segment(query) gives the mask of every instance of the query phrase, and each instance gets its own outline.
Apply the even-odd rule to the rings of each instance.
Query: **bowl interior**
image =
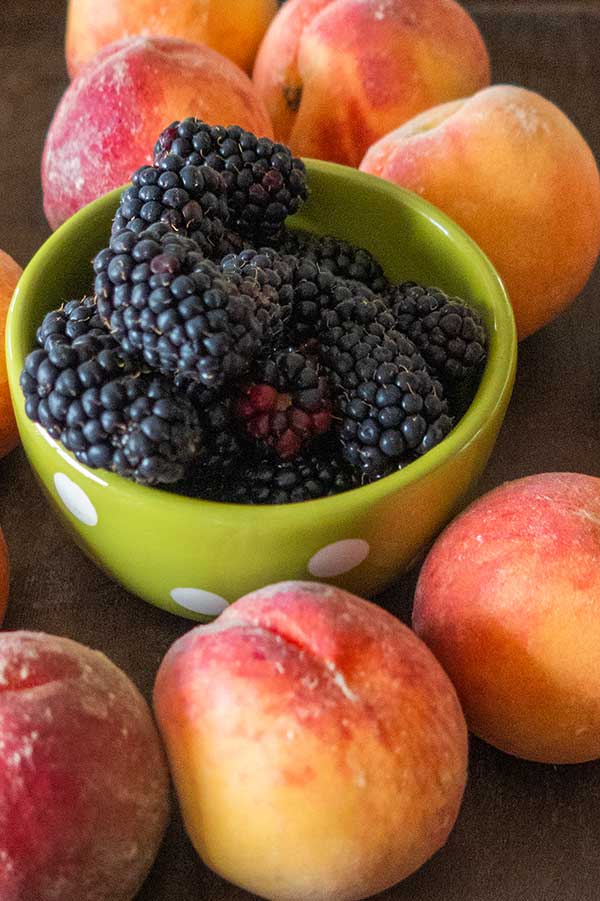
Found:
[[[435,448],[403,470],[373,484],[340,495],[281,507],[246,507],[189,499],[169,492],[148,489],[106,472],[101,474],[107,483],[139,501],[144,498],[163,505],[207,505],[220,507],[222,517],[271,517],[275,525],[283,515],[304,518],[306,508],[362,505],[367,495],[372,501],[423,478],[449,456],[474,439],[489,417],[505,402],[515,373],[516,335],[510,303],[497,273],[480,249],[453,221],[421,198],[373,176],[345,167],[320,161],[307,160],[310,198],[293,224],[316,233],[336,235],[371,251],[392,281],[416,280],[462,297],[477,308],[484,318],[490,339],[488,360],[474,400],[451,434]],[[81,210],[53,234],[34,257],[24,273],[14,297],[7,322],[7,362],[14,405],[23,407],[18,381],[25,356],[34,347],[35,332],[45,312],[57,307],[65,300],[91,292],[93,281],[92,258],[109,241],[110,225],[122,189],[114,190]],[[20,429],[35,427],[19,416]]]

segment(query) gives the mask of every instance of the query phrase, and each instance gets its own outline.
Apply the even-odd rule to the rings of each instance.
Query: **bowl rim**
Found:
[[[486,364],[476,393],[469,407],[447,437],[424,455],[404,468],[377,481],[327,497],[275,505],[251,505],[209,500],[181,495],[164,488],[144,486],[105,470],[92,470],[77,461],[72,453],[63,449],[72,460],[75,468],[100,473],[104,483],[134,504],[153,503],[165,511],[176,508],[217,513],[224,519],[239,520],[239,516],[269,518],[276,522],[283,518],[304,520],[307,507],[317,515],[335,516],[352,508],[363,509],[403,489],[416,484],[474,442],[511,390],[516,370],[517,342],[515,321],[507,291],[488,257],[460,226],[438,208],[417,194],[378,177],[340,164],[305,158],[307,170],[363,182],[372,190],[424,217],[453,240],[461,252],[476,260],[489,294],[489,309],[493,315],[493,331]],[[61,225],[41,246],[26,266],[13,295],[6,319],[6,352],[9,383],[14,405],[23,401],[18,379],[25,359],[20,349],[25,345],[24,322],[20,312],[30,292],[35,289],[41,272],[66,241],[76,243],[77,234],[84,230],[107,205],[116,205],[125,185],[106,193],[80,209]],[[25,420],[34,429],[35,423]]]

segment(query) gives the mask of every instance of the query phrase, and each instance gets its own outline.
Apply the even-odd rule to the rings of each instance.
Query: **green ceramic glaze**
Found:
[[[10,385],[23,446],[44,490],[82,549],[128,590],[163,609],[198,620],[219,610],[219,605],[263,585],[281,580],[323,578],[370,598],[402,573],[459,507],[488,460],[509,401],[516,365],[516,335],[510,304],[495,270],[479,248],[444,214],[415,195],[372,176],[348,168],[319,161],[307,161],[311,196],[297,222],[299,227],[339,236],[371,250],[392,280],[415,279],[464,297],[483,313],[490,335],[489,359],[473,404],[448,437],[424,457],[382,481],[330,498],[283,506],[261,507],[229,505],[185,498],[160,490],[142,487],[100,470],[88,470],[26,418],[18,380],[26,353],[34,347],[34,333],[44,313],[91,290],[93,255],[106,244],[120,192],[115,190],[81,210],[52,235],[26,268],[12,301],[7,324],[7,356]]]

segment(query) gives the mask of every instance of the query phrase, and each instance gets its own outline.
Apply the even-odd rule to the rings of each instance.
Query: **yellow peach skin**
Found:
[[[381,891],[414,871],[444,844],[457,815],[466,779],[467,730],[453,688],[440,666],[413,633],[381,608],[328,585],[289,582],[256,591],[229,607],[214,624],[192,630],[172,646],[159,670],[154,691],[155,713],[164,738],[188,833],[205,863],[222,876],[262,897],[279,901],[354,901]]]
[[[271,115],[277,139],[288,143],[296,154],[358,166],[369,145],[393,128],[430,106],[472,93],[490,83],[488,51],[474,22],[455,0],[288,0],[271,24],[260,47],[252,78]]]
[[[0,250],[0,459],[9,452],[18,444],[18,433],[9,392],[5,353],[5,322],[12,295],[22,272],[20,266],[6,253]]]
[[[137,35],[157,35],[175,37],[198,43],[203,43],[223,54],[245,70],[250,71],[260,42],[277,9],[277,0],[169,0],[103,0],[102,4],[94,0],[69,0],[66,40],[66,55],[69,74],[73,78],[101,47],[125,37]]]
[[[441,662],[456,687],[471,731],[503,751],[528,759],[549,763],[577,763],[600,757],[600,479],[580,474],[553,473],[530,476],[501,486],[476,501],[445,530],[431,550],[420,573],[415,596],[412,626]]]
[[[591,273],[600,248],[600,177],[594,155],[576,127],[555,105],[536,93],[512,85],[498,85],[482,91],[469,98],[441,105],[424,113],[382,138],[369,149],[360,168],[410,189],[431,201],[458,222],[491,258],[507,288],[515,315],[519,337],[523,339],[556,317],[580,292]]]

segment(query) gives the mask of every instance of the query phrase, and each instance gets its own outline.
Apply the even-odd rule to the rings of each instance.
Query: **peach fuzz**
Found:
[[[444,531],[430,552],[418,577],[412,622],[418,635],[427,643],[455,684],[472,732],[503,751],[532,760],[549,763],[577,763],[600,757],[600,479],[580,474],[550,473],[526,477],[503,485],[477,500]]]
[[[467,732],[453,686],[428,650],[409,629],[380,607],[323,583],[279,583],[249,594],[228,608],[213,625],[196,627],[173,645],[160,666],[154,690],[154,704],[188,832],[205,863],[228,880],[260,896],[278,901],[355,901],[382,890],[412,873],[444,844],[458,814],[466,779]]]
[[[158,35],[175,37],[198,43],[206,44],[230,59],[246,71],[250,71],[260,42],[278,7],[276,0],[164,0],[105,0],[100,4],[95,0],[70,0],[68,8],[66,43],[67,66],[71,77],[77,75],[80,69],[105,45],[128,36],[141,35]]]
[[[2,901],[57,899],[64,901],[128,901],[134,897],[154,860],[167,821],[169,801],[168,771],[159,739],[147,705],[128,677],[104,656],[68,639],[34,632],[6,632],[0,634],[0,894]]]
[[[8,551],[2,530],[0,527],[0,625],[3,623],[7,605],[9,590],[9,576],[10,572]]]
[[[600,248],[600,175],[592,152],[577,128],[556,106],[538,94],[516,86],[498,84],[471,97],[431,109],[382,138],[367,153],[359,168],[413,190],[435,204],[462,226],[490,257],[507,287],[515,315],[519,337],[524,338],[555,318],[580,292],[591,273]]]
[[[57,108],[47,135],[42,162],[42,176],[45,212],[51,227],[55,228],[78,209],[105,192],[127,182],[137,167],[152,162],[153,146],[161,131],[174,120],[194,115],[212,124],[238,124],[262,136],[272,137],[272,128],[268,115],[249,78],[229,60],[207,47],[172,38],[138,38],[123,40],[104,48],[70,85]]]
[[[8,453],[18,444],[18,433],[9,390],[6,365],[5,334],[5,323],[11,299],[22,272],[21,267],[7,254],[0,250],[0,459]]]
[[[252,78],[271,115],[277,139],[288,143],[296,154],[358,166],[368,146],[387,132],[428,107],[475,92],[490,83],[489,57],[479,30],[466,11],[453,0],[288,0],[271,24],[260,47]]]

